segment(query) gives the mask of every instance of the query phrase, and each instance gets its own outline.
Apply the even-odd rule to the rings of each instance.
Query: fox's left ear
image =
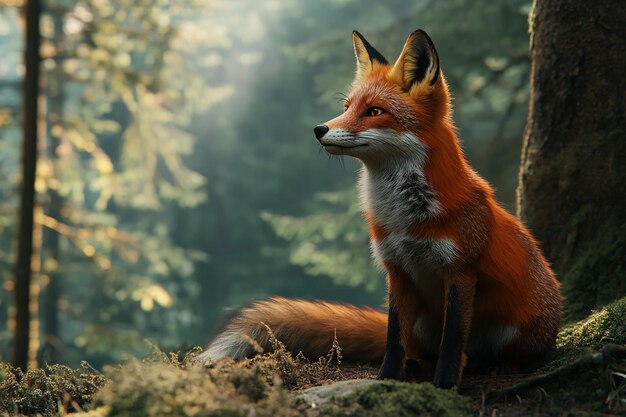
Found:
[[[373,47],[369,43],[360,33],[355,30],[353,33],[353,42],[355,54],[357,61],[357,66],[356,70],[355,83],[361,80],[363,76],[373,69],[375,63],[384,65],[388,65],[388,61],[384,57],[384,56]]]
[[[435,84],[440,75],[439,62],[439,58],[433,43],[429,36],[422,30],[415,30],[408,38],[397,61],[391,71],[392,76],[405,90],[409,91],[414,85],[424,85],[431,86]]]

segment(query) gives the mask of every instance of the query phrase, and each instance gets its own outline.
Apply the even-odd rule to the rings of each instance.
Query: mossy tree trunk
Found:
[[[530,17],[531,33],[531,92],[529,113],[522,152],[518,193],[518,213],[540,241],[548,259],[552,262],[563,287],[566,319],[575,319],[586,315],[589,310],[626,295],[626,52],[626,1],[610,0],[591,3],[585,0],[536,0]]]

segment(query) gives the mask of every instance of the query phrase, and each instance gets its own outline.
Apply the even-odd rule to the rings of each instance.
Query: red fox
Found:
[[[361,205],[369,229],[373,259],[387,274],[388,314],[371,309],[338,304],[276,298],[256,302],[238,312],[216,336],[201,357],[215,361],[225,357],[238,359],[253,355],[252,338],[264,349],[271,349],[263,322],[288,349],[314,359],[327,353],[336,334],[345,360],[356,362],[383,362],[377,378],[401,378],[409,365],[434,370],[434,386],[448,388],[459,384],[464,367],[484,369],[502,364],[518,366],[539,358],[553,346],[560,325],[561,299],[558,283],[538,244],[524,225],[496,202],[492,187],[470,167],[463,155],[451,117],[450,95],[433,42],[423,30],[417,30],[409,36],[397,61],[392,65],[357,32],[352,32],[357,63],[356,76],[342,115],[314,128],[315,137],[329,154],[354,156],[362,162],[359,180]]]

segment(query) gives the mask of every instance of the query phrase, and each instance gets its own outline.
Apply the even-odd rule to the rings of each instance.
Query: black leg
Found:
[[[463,308],[462,301],[459,296],[459,290],[456,285],[452,285],[448,293],[446,304],[445,320],[439,354],[435,373],[434,386],[441,388],[450,388],[456,385],[462,366],[462,359],[465,341],[464,334]]]
[[[398,312],[393,301],[393,298],[390,293],[389,298],[388,327],[387,332],[386,350],[382,365],[377,376],[377,379],[399,379],[402,368],[402,364],[404,359],[404,350],[400,341],[400,329],[398,317]]]

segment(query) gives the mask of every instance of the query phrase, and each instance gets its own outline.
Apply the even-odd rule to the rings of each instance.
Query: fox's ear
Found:
[[[357,64],[355,82],[357,82],[367,73],[373,69],[375,62],[387,66],[388,62],[381,53],[371,46],[367,40],[357,31],[353,31],[353,41]]]
[[[408,38],[397,61],[391,71],[392,76],[405,90],[409,91],[414,85],[426,85],[431,86],[435,84],[440,75],[439,62],[439,58],[433,43],[429,36],[423,30],[415,30]]]

